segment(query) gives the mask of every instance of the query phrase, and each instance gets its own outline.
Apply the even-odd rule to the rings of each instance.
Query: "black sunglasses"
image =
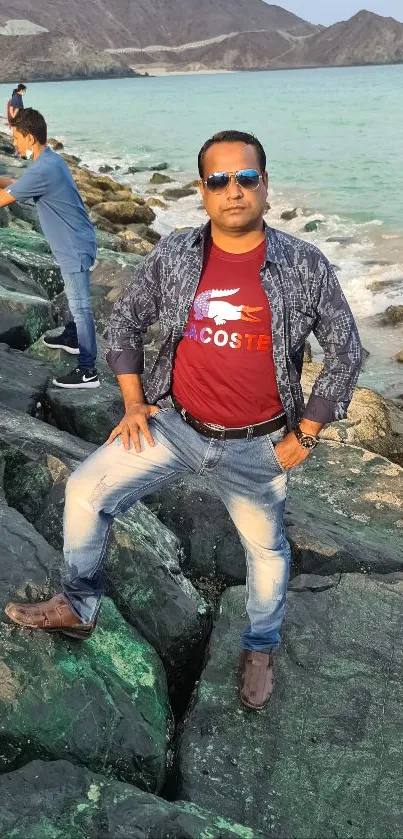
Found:
[[[207,189],[211,192],[217,194],[225,191],[228,187],[233,176],[239,187],[249,190],[256,190],[259,186],[262,176],[256,169],[244,169],[236,172],[225,172],[213,173],[206,178],[203,182]]]

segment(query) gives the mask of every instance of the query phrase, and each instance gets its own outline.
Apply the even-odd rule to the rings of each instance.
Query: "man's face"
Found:
[[[233,177],[226,190],[217,194],[211,192],[201,180],[200,185],[200,190],[204,206],[212,222],[221,230],[231,232],[251,230],[262,219],[267,198],[268,179],[267,174],[261,172],[256,147],[240,142],[229,143],[223,142],[212,145],[204,155],[203,164],[203,177],[205,181],[210,174],[222,172],[234,173],[240,170],[255,169],[262,174],[262,178],[257,189],[252,190],[239,186]]]
[[[13,128],[13,141],[14,145],[18,152],[21,157],[25,158],[28,151],[32,150],[35,142],[32,135],[23,136],[16,128]]]

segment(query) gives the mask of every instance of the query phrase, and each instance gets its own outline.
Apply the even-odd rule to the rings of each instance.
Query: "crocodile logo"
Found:
[[[236,306],[230,302],[218,298],[228,297],[237,293],[241,289],[218,290],[214,289],[203,292],[196,296],[194,303],[194,312],[196,321],[205,318],[213,319],[217,326],[226,324],[229,321],[238,321],[257,322],[261,320],[254,313],[262,311],[263,307],[252,307],[245,305]]]

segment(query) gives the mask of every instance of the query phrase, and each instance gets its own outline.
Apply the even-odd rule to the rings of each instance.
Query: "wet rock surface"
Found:
[[[202,675],[180,740],[179,765],[179,796],[261,830],[265,837],[276,839],[320,839],[333,836],[375,839],[381,835],[398,836],[402,825],[400,792],[394,780],[403,760],[400,731],[400,707],[402,700],[402,622],[403,575],[375,579],[355,574],[343,576],[339,584],[321,592],[289,592],[284,642],[278,657],[276,689],[268,709],[254,714],[240,706],[235,685],[239,651],[239,634],[245,623],[244,590],[241,586],[225,592],[220,615],[213,632],[209,659]]]
[[[2,673],[2,686],[0,690],[1,721],[0,736],[0,768],[2,772],[17,768],[33,758],[56,759],[61,755],[74,762],[123,780],[132,782],[149,791],[159,791],[164,783],[169,724],[169,710],[165,675],[161,664],[152,647],[125,622],[111,601],[104,599],[96,633],[83,643],[60,635],[18,628],[4,623],[0,623],[0,666]]]
[[[0,776],[0,794],[2,802],[0,813],[0,827],[2,839],[34,839],[63,836],[69,839],[139,839],[222,839],[264,839],[263,834],[185,802],[171,803],[141,790],[131,785],[121,783],[73,765],[65,760],[46,762],[36,760],[17,771]]]

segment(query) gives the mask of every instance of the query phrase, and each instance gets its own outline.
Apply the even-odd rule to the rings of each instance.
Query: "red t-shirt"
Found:
[[[185,333],[177,348],[173,373],[173,393],[180,404],[191,414],[202,421],[230,427],[241,427],[262,422],[280,414],[283,410],[277,387],[272,351],[271,314],[268,299],[261,285],[260,272],[264,259],[265,246],[265,241],[252,251],[242,254],[230,254],[211,244],[207,254],[200,282]]]

